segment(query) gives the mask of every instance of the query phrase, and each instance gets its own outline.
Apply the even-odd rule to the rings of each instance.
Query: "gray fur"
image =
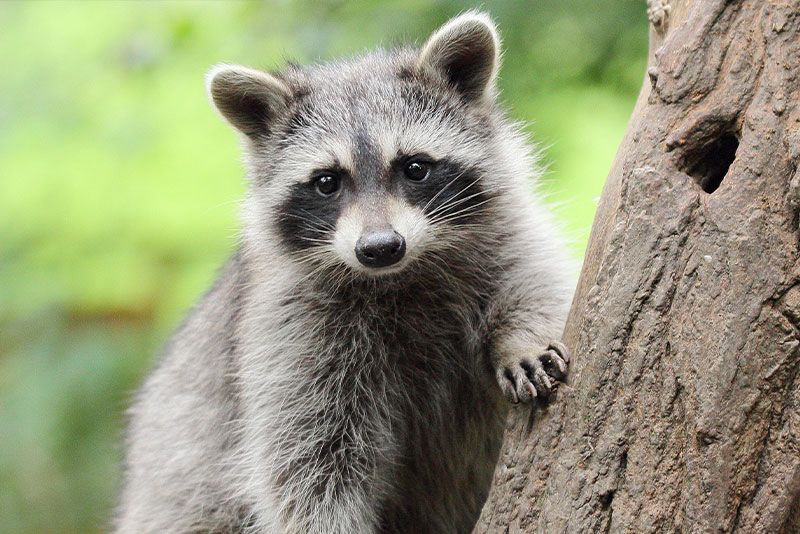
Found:
[[[484,14],[468,13],[445,25],[423,48],[374,52],[351,60],[306,68],[292,67],[274,76],[237,67],[219,67],[209,76],[210,93],[220,112],[244,134],[250,189],[244,204],[242,243],[213,288],[194,309],[139,392],[130,411],[124,487],[115,523],[116,532],[450,533],[470,531],[485,498],[500,446],[508,401],[530,401],[549,392],[551,378],[563,377],[565,352],[557,343],[549,352],[546,346],[560,336],[571,296],[573,268],[545,205],[534,191],[535,163],[517,126],[509,122],[496,102],[495,79],[500,46],[492,23]],[[470,207],[440,220],[390,192],[391,180],[378,181],[397,152],[419,150],[473,172],[484,204],[452,197]],[[287,199],[308,182],[311,170],[333,162],[351,169],[355,193],[333,225],[310,217],[301,224],[328,237],[308,244],[286,232]],[[349,255],[350,243],[368,223],[403,227],[410,247],[403,268],[375,273],[359,268]],[[242,94],[252,94],[257,83],[256,100],[238,107]]]

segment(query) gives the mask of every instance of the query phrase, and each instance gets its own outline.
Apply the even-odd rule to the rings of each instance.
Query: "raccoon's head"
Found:
[[[411,267],[438,264],[440,269],[479,244],[489,246],[500,237],[491,228],[493,204],[511,175],[520,174],[519,160],[527,160],[524,152],[509,158],[509,150],[522,145],[516,131],[507,125],[496,105],[495,81],[499,62],[499,40],[493,22],[484,14],[471,12],[453,19],[433,34],[421,49],[379,51],[350,60],[308,67],[290,66],[277,75],[242,67],[222,65],[208,74],[208,94],[223,117],[244,135],[252,191],[245,206],[246,239],[271,241],[302,265],[327,267],[358,276],[397,273]]]

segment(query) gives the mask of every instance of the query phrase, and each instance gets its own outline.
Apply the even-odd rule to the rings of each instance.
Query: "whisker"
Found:
[[[335,228],[327,222],[320,220],[327,226],[321,226],[317,224],[313,221],[309,221],[308,219],[295,214],[290,213],[285,215],[291,217],[301,220],[305,223],[305,228],[323,233],[327,233],[331,231],[335,231]]]
[[[330,223],[324,220],[310,212],[304,209],[302,209],[303,212],[314,218],[323,224],[323,226],[328,228],[335,231],[335,227]]]
[[[485,194],[485,191],[479,191],[468,196],[451,203],[446,206],[447,210],[453,208],[465,203],[474,198]],[[440,213],[445,210],[438,210],[437,215],[447,215],[447,213]],[[435,217],[432,218],[435,220]]]
[[[453,202],[458,199],[459,196],[470,188],[477,183],[480,179],[476,179],[470,183],[452,196],[443,204],[431,211],[428,215],[433,215],[445,209]]]
[[[459,173],[449,182],[434,195],[426,204],[421,211],[426,212],[427,208],[428,209],[435,199],[441,194],[451,185],[457,180],[465,174],[466,170]]]
[[[480,202],[462,209],[453,213],[449,213],[441,217],[431,221],[431,224],[440,224],[440,223],[452,221],[458,218],[462,218],[470,214],[471,211],[475,211],[481,206],[493,200],[493,198],[489,198]]]

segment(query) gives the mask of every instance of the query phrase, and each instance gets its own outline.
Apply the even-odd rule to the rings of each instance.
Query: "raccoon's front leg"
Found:
[[[369,398],[349,398],[335,385],[343,379],[334,373],[329,373],[327,377],[314,379],[320,392],[312,406],[307,406],[306,392],[288,393],[289,400],[270,399],[269,405],[283,405],[284,410],[257,418],[268,422],[265,432],[257,428],[252,450],[262,450],[261,460],[252,465],[260,485],[254,497],[262,499],[257,514],[261,523],[257,532],[288,534],[373,534],[377,529],[381,504],[389,491],[396,454],[391,444],[390,430],[381,424],[388,418],[381,412],[384,402],[374,410]],[[296,370],[292,376],[313,377],[309,369]]]
[[[552,393],[554,385],[553,380],[563,381],[566,376],[570,353],[562,343],[553,341],[537,353],[528,342],[524,341],[525,335],[519,339],[509,339],[495,345],[492,357],[497,381],[505,397],[513,403],[541,401],[546,402]]]
[[[258,532],[289,534],[374,534],[378,525],[379,502],[382,492],[370,475],[348,466],[337,465],[322,458],[315,459],[313,455],[321,457],[326,453],[309,449],[303,452],[308,457],[302,462],[289,462],[277,476],[284,480],[273,480],[267,487],[267,493],[272,495],[272,500],[264,505],[260,512]]]

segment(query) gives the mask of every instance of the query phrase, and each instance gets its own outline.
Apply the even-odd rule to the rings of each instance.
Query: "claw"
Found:
[[[554,341],[549,344],[547,348],[556,352],[566,364],[570,362],[570,355],[569,351],[566,346],[562,343],[558,341]]]
[[[514,404],[518,404],[520,402],[516,392],[514,377],[512,371],[507,368],[502,368],[498,369],[496,377],[502,392],[508,401]]]
[[[562,380],[566,375],[567,365],[557,352],[552,349],[549,349],[538,357],[544,366],[547,374],[558,380]]]
[[[533,379],[536,389],[540,396],[546,399],[550,396],[552,386],[548,377],[544,370],[540,367],[537,367],[534,371]]]

